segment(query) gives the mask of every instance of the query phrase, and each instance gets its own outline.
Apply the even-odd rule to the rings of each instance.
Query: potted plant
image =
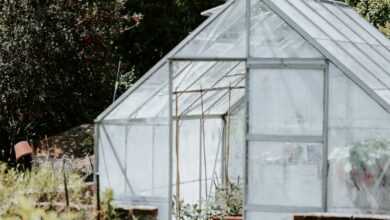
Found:
[[[223,187],[216,187],[215,198],[214,204],[211,204],[210,207],[211,211],[209,212],[212,220],[241,220],[243,219],[242,215],[243,211],[243,194],[242,187],[238,184],[233,183],[229,182]]]

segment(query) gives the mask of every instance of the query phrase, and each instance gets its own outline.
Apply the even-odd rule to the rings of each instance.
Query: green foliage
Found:
[[[223,217],[230,216],[242,216],[243,212],[243,191],[241,185],[230,182],[227,186],[219,187],[217,185],[216,189],[215,196],[213,200],[205,201],[203,207],[198,204],[188,204],[183,201],[180,201],[180,220],[199,220],[208,219],[211,217],[215,217],[223,219]],[[174,197],[173,202],[177,201]],[[172,209],[176,212],[176,208]],[[177,205],[174,203],[174,207]],[[173,214],[176,216],[176,213]]]
[[[11,219],[86,219],[88,212],[85,207],[92,204],[94,200],[92,194],[86,190],[86,185],[77,173],[67,173],[67,179],[69,190],[69,194],[70,208],[65,208],[64,181],[63,176],[61,172],[55,172],[49,165],[39,168],[33,168],[32,172],[20,173],[13,169],[9,169],[6,165],[2,164],[0,166],[0,219]]]
[[[0,146],[6,150],[19,139],[27,139],[35,136],[39,137],[46,134],[50,135],[82,123],[89,122],[111,102],[117,66],[119,58],[117,41],[122,33],[126,31],[135,24],[131,17],[126,16],[126,11],[121,1],[83,0],[72,1],[68,0],[46,0],[12,1],[0,0],[0,125],[3,135],[0,139],[5,139],[8,134],[8,146]],[[7,160],[10,156],[10,152],[4,152],[1,156]],[[126,63],[121,68],[129,69]]]
[[[153,0],[127,0],[125,5],[130,14],[141,12],[144,16],[142,23],[138,28],[121,36],[120,45],[124,60],[131,60],[134,65],[134,79],[138,79],[152,66],[166,54],[180,41],[198,26],[205,18],[200,15],[202,11],[224,3],[224,0],[161,0],[157,1]]]
[[[353,7],[364,17],[371,23],[381,30],[386,36],[390,37],[390,0],[345,0],[345,2]]]
[[[0,144],[0,160],[7,160],[13,157],[11,147],[17,140],[30,138],[39,139],[44,135],[52,135],[83,123],[89,123],[111,103],[119,60],[122,60],[119,82],[119,94],[124,91],[201,22],[204,18],[199,15],[201,11],[224,2],[223,0],[198,0],[194,1],[184,0],[179,1],[171,0],[156,1],[152,0],[42,0],[14,1],[0,0]],[[136,15],[140,13],[144,14],[144,19],[140,25]]]
[[[43,220],[75,220],[79,219],[81,220],[80,216],[73,212],[66,212],[59,214],[53,211],[47,211],[43,209],[39,208],[36,208],[32,200],[28,199],[24,197],[22,197],[17,200],[19,202],[7,212],[7,214],[2,217],[2,219],[7,220]]]

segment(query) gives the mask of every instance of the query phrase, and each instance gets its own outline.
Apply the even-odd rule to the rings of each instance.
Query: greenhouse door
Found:
[[[326,211],[326,181],[324,181],[327,171],[323,169],[326,159],[326,140],[324,130],[324,119],[327,102],[325,89],[327,85],[325,78],[326,72],[326,63],[322,60],[282,60],[275,59],[271,60],[258,60],[249,62],[248,119],[246,178],[246,184],[247,188],[245,202],[245,216],[247,220],[291,220],[291,213],[318,212]]]

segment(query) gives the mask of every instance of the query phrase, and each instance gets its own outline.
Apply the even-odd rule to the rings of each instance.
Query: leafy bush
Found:
[[[64,176],[62,172],[57,172],[48,165],[41,167],[35,167],[31,172],[21,173],[13,169],[9,169],[5,164],[0,164],[0,218],[9,219],[87,219],[93,210],[94,198],[92,193],[88,191],[86,185],[78,174],[72,172],[66,174],[70,206],[66,207],[65,199]]]

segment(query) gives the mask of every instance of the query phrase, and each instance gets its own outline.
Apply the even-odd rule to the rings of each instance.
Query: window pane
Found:
[[[308,143],[291,143],[251,142],[249,148],[249,157],[248,188],[249,186],[248,201],[249,204],[263,205],[289,206],[298,207],[321,207],[322,189],[322,144]]]
[[[314,70],[262,69],[253,69],[250,74],[250,133],[255,134],[297,135],[322,135],[323,105],[323,70]]]
[[[183,48],[175,55],[179,57],[181,56],[188,57],[186,56],[197,57],[246,57],[246,42],[245,1],[235,1],[229,8],[203,30]]]
[[[344,76],[342,72],[332,65],[330,69],[330,105],[329,156],[330,161],[329,180],[329,204],[330,210],[335,211],[342,210],[348,212],[381,213],[390,211],[390,189],[387,179],[390,175],[389,167],[390,161],[390,115],[355,84],[351,80]]]
[[[252,57],[272,57],[283,58],[292,57],[296,58],[301,57],[322,57],[322,55],[315,49],[294,30],[287,24],[276,14],[272,12],[269,8],[265,6],[263,2],[259,0],[252,0],[251,13],[251,41],[250,52]]]

